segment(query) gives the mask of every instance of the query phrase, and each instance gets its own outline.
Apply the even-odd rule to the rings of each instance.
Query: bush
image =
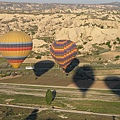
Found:
[[[1,77],[6,77],[6,74],[0,74]]]
[[[15,72],[11,72],[11,74],[13,77],[17,75]]]
[[[80,45],[79,44],[78,49],[82,49],[83,47],[84,46]]]
[[[41,56],[39,55],[34,58],[38,59],[41,59]]]
[[[7,72],[6,75],[6,76],[10,76],[11,74],[11,72]]]
[[[110,48],[111,48],[110,41],[106,42],[106,45]]]
[[[118,60],[120,57],[118,54],[115,58]]]
[[[45,99],[48,105],[51,105],[51,103],[53,99],[53,97],[52,92],[49,88],[46,93]]]
[[[119,43],[120,45],[120,38],[118,36],[116,39]]]

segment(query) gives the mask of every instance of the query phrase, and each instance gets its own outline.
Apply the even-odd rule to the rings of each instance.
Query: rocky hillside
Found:
[[[75,42],[76,43],[79,50],[79,53],[84,54],[91,54],[106,51],[119,51],[120,41],[120,13],[119,9],[115,10],[110,9],[106,10],[105,6],[97,5],[96,6],[95,10],[93,7],[85,8],[87,7],[83,8],[70,9],[68,13],[39,13],[38,15],[32,14],[21,14],[15,13],[17,14],[2,13],[0,15],[0,35],[12,30],[24,31],[25,32],[31,36],[33,40],[33,50],[35,53],[39,53],[43,55],[49,55],[49,47],[55,40],[64,39],[69,39]]]

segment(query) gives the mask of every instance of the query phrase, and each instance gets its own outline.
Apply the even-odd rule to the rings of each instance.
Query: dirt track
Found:
[[[81,80],[77,82],[74,82],[68,85],[62,85],[65,86],[69,87],[82,88],[88,88],[103,89],[110,89],[114,88],[119,85],[120,85],[120,81],[120,77],[118,75],[118,77],[116,75],[116,79],[117,77],[119,79],[119,80],[114,80],[116,81],[110,80],[112,81],[106,80],[108,81],[99,80],[93,80],[95,81],[87,80]],[[12,77],[14,76],[9,76],[1,78],[0,79],[1,80],[12,80],[14,77],[14,79],[19,78],[21,78],[21,75],[17,75],[17,76]],[[95,79],[97,78],[104,79],[105,80],[105,76],[96,76]],[[59,87],[59,84],[58,85]]]
[[[71,89],[69,88],[65,90],[65,87],[60,86],[61,89],[58,89],[57,92],[64,97],[61,97],[62,99],[77,100],[88,100],[86,99],[92,100],[107,101],[111,101],[109,102],[114,101],[119,102],[118,98],[113,94],[109,93],[104,93],[100,92],[100,93],[97,91],[89,91],[86,93],[86,97],[84,98],[80,97],[82,93],[82,92],[78,91],[80,90],[75,89]],[[47,87],[48,88],[47,86],[31,85],[21,84],[23,85],[18,84],[14,84],[0,83],[0,91],[1,93],[12,94],[12,95],[15,94],[31,95],[34,96],[40,96],[44,97]],[[120,117],[120,115],[112,114],[105,114],[92,112],[84,111],[75,110],[71,109],[71,110],[69,109],[65,109],[59,108],[55,106],[52,108],[48,108],[44,107],[42,108],[32,105],[32,107],[25,105],[20,105],[22,106],[9,104],[10,100],[9,102],[10,99],[7,99],[6,100],[7,104],[0,104],[0,106],[7,106],[23,108],[34,109],[38,109],[39,111],[37,112],[41,112],[43,110],[52,110],[62,112],[78,113],[85,114],[97,115],[104,116],[113,116]],[[59,88],[59,86],[48,86],[50,87],[54,87]],[[61,96],[57,96],[59,99],[60,97]],[[28,88],[31,86],[33,88]],[[13,99],[11,99],[11,100],[15,100]],[[102,96],[102,100],[101,98]],[[35,92],[32,92],[33,91]]]
[[[110,114],[104,114],[89,112],[84,111],[70,110],[66,110],[54,108],[53,109],[45,108],[40,108],[36,107],[38,108],[33,107],[21,106],[12,105],[0,104],[0,106],[7,106],[12,107],[23,108],[34,109],[32,110],[37,109],[38,109],[37,113],[38,113],[44,110],[50,110],[62,112],[74,113],[85,114],[95,115],[104,116],[108,116],[112,117],[113,116],[120,117],[120,115]],[[35,112],[34,114],[36,114]]]

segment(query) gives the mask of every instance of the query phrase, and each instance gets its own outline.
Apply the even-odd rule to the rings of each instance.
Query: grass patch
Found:
[[[75,105],[74,106],[77,110],[86,111],[100,113],[116,114],[118,114],[119,116],[120,112],[120,108],[119,105],[120,107],[120,102],[110,102],[102,101],[88,100],[80,100],[76,102],[75,100],[73,101],[72,101],[66,100],[68,101],[64,101],[64,104],[66,102],[67,103],[71,103],[71,105]]]
[[[27,119],[32,120],[64,120],[62,119],[69,120],[113,120],[113,118],[115,118],[119,120],[120,118],[120,117],[108,116],[92,115],[83,114],[73,113],[62,112],[50,110],[45,110],[38,113],[37,112],[36,113],[37,109],[32,109],[34,110],[28,109],[19,108],[9,107],[2,107],[1,105],[0,110],[0,116],[1,120],[3,119],[6,120],[29,120]],[[35,114],[32,114],[33,113]]]
[[[11,101],[10,100],[9,104],[19,104],[17,103],[21,104],[19,103],[24,104],[22,103],[27,104],[37,104],[41,105],[46,104],[45,99],[44,101],[44,97],[37,96],[31,95],[26,95],[16,94],[12,95],[14,94],[9,95],[8,93],[8,95],[0,94],[0,103],[2,104],[6,104],[6,100],[9,99],[15,99]]]
[[[15,108],[13,107],[7,107],[3,106],[5,107],[1,106],[0,107],[0,119],[3,120],[22,120],[26,118],[32,111],[31,109]]]
[[[63,93],[59,94],[58,92],[58,94],[54,101],[52,101],[51,106],[55,106],[59,107],[63,109],[69,109],[76,108],[77,110],[93,112],[101,113],[116,114],[120,114],[120,107],[117,106],[120,106],[120,102],[112,101],[113,102],[109,101],[94,100],[90,100],[88,96],[88,98],[82,98],[82,96],[76,97],[80,99],[74,99],[74,101],[70,95],[70,97],[68,96],[64,97],[64,92],[62,97],[58,97]],[[0,104],[11,104],[18,105],[35,106],[39,106],[39,107],[41,106],[48,107],[49,105],[48,106],[45,100],[45,96],[41,97],[41,96],[32,95],[18,94],[2,94],[1,92],[0,97]],[[12,101],[5,101],[9,99],[12,99]],[[72,108],[68,106],[73,106]],[[106,95],[109,97],[112,97],[110,96]],[[102,98],[102,95],[98,95],[101,96]],[[102,99],[104,99],[103,97]],[[87,99],[89,100],[86,100]]]

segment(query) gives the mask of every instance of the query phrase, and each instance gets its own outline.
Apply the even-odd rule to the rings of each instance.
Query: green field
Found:
[[[100,56],[96,55],[97,56],[91,56],[79,57],[80,64],[73,69],[67,76],[63,71],[55,62],[51,68],[50,64],[39,63],[37,67],[33,70],[26,70],[25,68],[29,64],[21,64],[20,68],[16,69],[11,68],[11,66],[5,63],[5,59],[2,58],[0,61],[0,65],[1,69],[0,74],[1,78],[0,83],[0,105],[1,103],[0,111],[0,115],[1,119],[6,120],[29,120],[27,119],[34,120],[64,120],[62,119],[71,120],[120,120],[120,78],[119,65],[114,65],[111,63],[104,65],[104,61],[100,60]],[[54,90],[57,92],[56,96],[51,105],[47,105],[45,98],[45,94],[48,89]],[[98,81],[102,81],[109,88],[105,90],[103,88],[95,89],[91,89],[91,86]],[[45,108],[47,109],[36,113],[30,114],[33,112],[38,110],[35,110],[41,108]],[[68,86],[73,83],[77,86],[74,88]],[[77,111],[89,112],[87,113],[77,113]],[[8,105],[21,106],[18,108],[14,107]],[[32,109],[28,108],[19,108],[21,107],[32,107]],[[95,58],[96,62],[92,62]],[[66,110],[64,112],[59,110]],[[9,80],[8,77],[12,77]],[[50,66],[49,68],[46,67]],[[71,113],[68,112],[71,111]]]
[[[0,119],[7,120],[12,120],[10,119],[15,120],[80,120],[78,119],[85,120],[112,120],[116,119],[118,120],[120,119],[119,117],[111,116],[103,116],[97,115],[99,116],[91,115],[84,114],[72,113],[55,111],[48,109],[50,110],[45,110],[38,113],[37,111],[39,110],[35,109],[32,109],[34,110],[28,109],[17,108],[5,107],[0,107]]]
[[[19,84],[1,83],[0,86],[0,106],[5,105],[4,107],[0,107],[1,108],[1,112],[2,117],[5,117],[5,120],[9,119],[13,119],[17,120],[19,118],[24,119],[22,118],[26,118],[29,115],[34,117],[34,115],[30,115],[34,109],[46,108],[46,110],[41,112],[37,113],[37,118],[34,120],[40,120],[38,119],[45,120],[50,120],[48,119],[55,120],[53,119],[61,120],[63,119],[59,116],[67,117],[64,119],[73,120],[71,119],[78,120],[76,119],[96,120],[103,119],[108,120],[112,120],[114,115],[119,120],[120,116],[120,100],[119,96],[116,95],[111,92],[111,90],[97,90],[93,89],[89,90],[84,94],[82,90],[75,88],[58,87],[54,86],[37,85]],[[45,96],[46,92],[48,89],[55,90],[56,92],[56,96],[51,105],[47,105],[46,101],[45,100]],[[6,107],[10,105],[20,106],[19,107],[21,108],[10,107]],[[28,108],[26,109],[22,109],[21,107],[32,107],[32,110]],[[87,112],[89,113],[76,113],[79,111]],[[120,95],[120,91],[115,91],[119,93]],[[67,111],[62,111],[60,110],[65,110]],[[19,110],[14,110],[17,109]]]

